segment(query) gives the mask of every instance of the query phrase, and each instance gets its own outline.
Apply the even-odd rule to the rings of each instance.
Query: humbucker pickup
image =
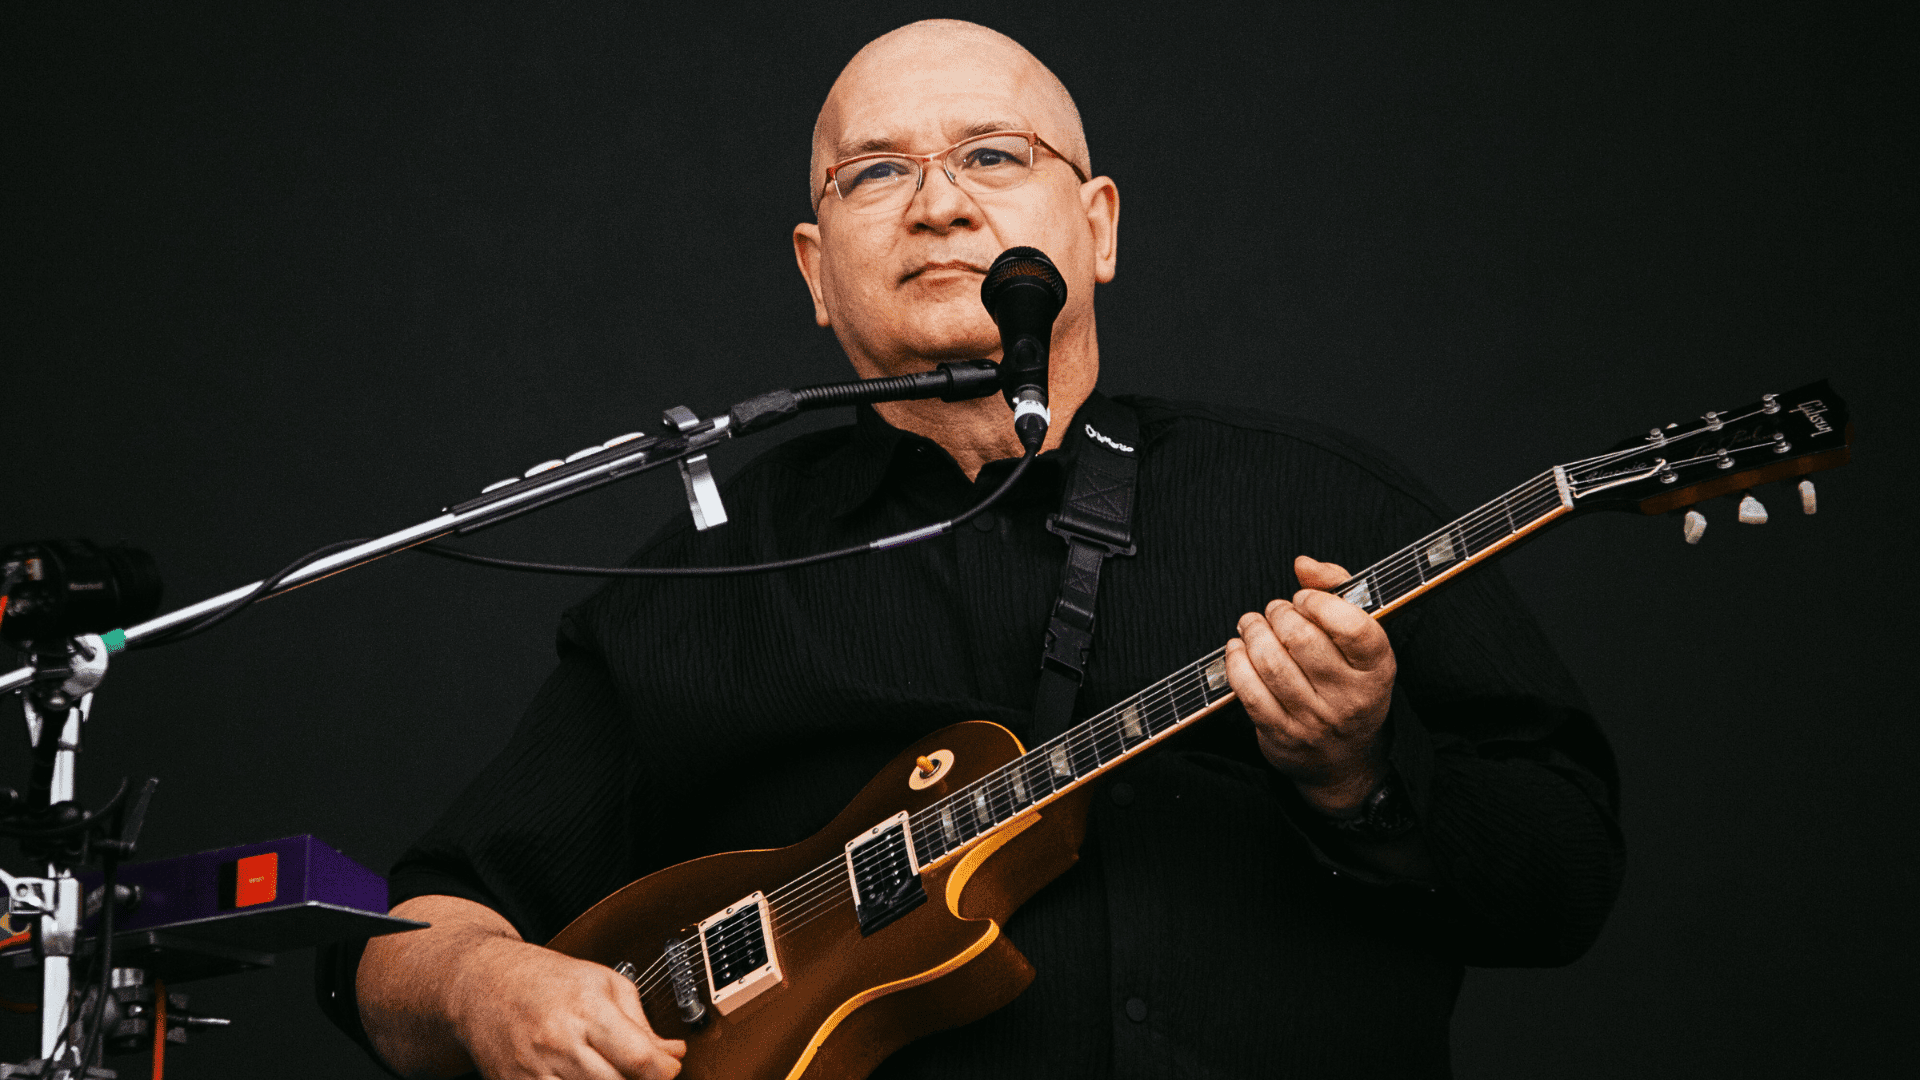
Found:
[[[781,982],[783,978],[774,946],[767,900],[762,892],[756,892],[699,923],[699,936],[714,1008],[724,1016]]]
[[[846,844],[845,855],[859,923],[863,935],[870,935],[909,912],[927,899],[919,874],[919,866],[908,829],[908,814],[902,811]]]

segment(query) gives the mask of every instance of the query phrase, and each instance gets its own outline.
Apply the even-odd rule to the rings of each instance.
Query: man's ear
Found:
[[[1119,210],[1119,198],[1116,184],[1109,177],[1099,176],[1080,186],[1080,195],[1091,235],[1094,260],[1094,279],[1099,284],[1109,284],[1117,274],[1117,233]]]
[[[824,299],[820,275],[820,264],[822,255],[820,230],[817,223],[801,223],[795,226],[793,233],[794,252],[799,269],[806,281],[813,301],[816,324],[824,328],[832,325]]]

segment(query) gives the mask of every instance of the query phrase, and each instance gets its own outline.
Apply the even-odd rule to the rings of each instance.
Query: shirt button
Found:
[[[982,533],[987,533],[995,530],[997,523],[993,514],[989,512],[977,515],[972,519],[974,527]]]
[[[1109,790],[1110,798],[1115,805],[1124,807],[1129,806],[1134,802],[1136,793],[1133,787],[1122,780],[1113,784]]]
[[[1140,998],[1134,997],[1127,1000],[1125,1004],[1125,1012],[1129,1019],[1136,1023],[1144,1022],[1148,1012],[1146,1003]]]

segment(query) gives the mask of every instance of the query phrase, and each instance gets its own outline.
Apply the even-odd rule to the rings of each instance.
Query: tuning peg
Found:
[[[1816,513],[1817,505],[1816,494],[1814,484],[1809,480],[1803,480],[1797,485],[1803,513],[1807,515],[1812,515]]]
[[[1766,523],[1768,519],[1768,514],[1765,508],[1751,493],[1747,493],[1743,497],[1738,510],[1738,519],[1740,523],[1756,525]]]
[[[1696,510],[1688,510],[1685,516],[1683,524],[1683,534],[1687,544],[1697,544],[1700,540],[1707,528],[1707,520],[1703,514]]]

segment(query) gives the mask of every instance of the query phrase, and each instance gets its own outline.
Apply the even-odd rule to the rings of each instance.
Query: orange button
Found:
[[[236,862],[234,907],[244,907],[273,901],[277,894],[277,852],[269,852],[240,859]]]

